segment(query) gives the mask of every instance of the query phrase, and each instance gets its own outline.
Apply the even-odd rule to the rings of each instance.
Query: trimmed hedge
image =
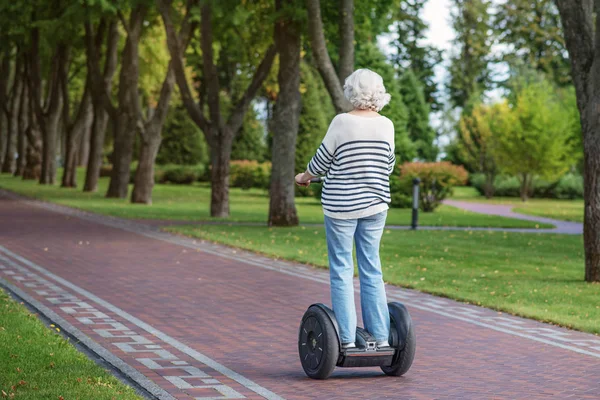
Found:
[[[565,175],[559,180],[554,182],[550,182],[539,179],[534,179],[532,193],[528,193],[530,197],[537,198],[572,199],[579,199],[583,198],[583,177],[577,174],[570,173]],[[494,181],[495,196],[502,197],[520,197],[520,182],[517,177],[505,176],[501,175],[496,177]],[[483,174],[473,174],[471,177],[471,184],[480,194],[484,195],[484,190],[485,178]]]

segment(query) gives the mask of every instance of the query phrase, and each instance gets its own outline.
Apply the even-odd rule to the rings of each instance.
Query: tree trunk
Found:
[[[109,116],[102,105],[94,104],[94,114],[91,133],[90,146],[90,150],[86,172],[86,177],[83,192],[93,192],[97,191],[98,180],[100,175],[100,171],[102,164],[103,149]]]
[[[152,204],[152,191],[154,184],[154,166],[157,154],[162,140],[161,133],[167,114],[172,93],[175,81],[173,70],[173,63],[170,61],[167,73],[162,85],[161,92],[157,106],[149,120],[145,123],[143,131],[141,135],[142,139],[138,165],[134,181],[134,186],[131,201],[137,203]]]
[[[126,198],[130,179],[130,166],[133,154],[133,146],[138,124],[142,117],[139,102],[138,90],[139,68],[139,44],[142,32],[142,24],[147,10],[143,6],[139,6],[131,12],[126,43],[122,53],[121,70],[119,80],[119,91],[118,95],[119,103],[117,111],[111,113],[114,139],[112,169],[110,183],[105,197],[112,198]]]
[[[529,190],[529,185],[530,175],[526,173],[522,173],[522,178],[520,192],[520,197],[523,202],[526,202],[528,198]]]
[[[346,78],[353,72],[354,66],[354,0],[340,0],[340,22],[339,26],[340,36],[338,75],[340,83],[343,87]]]
[[[87,160],[86,177],[83,192],[96,192],[102,163],[103,150],[109,115],[105,104],[112,89],[112,80],[116,71],[119,36],[118,25],[113,21],[110,25],[108,30],[104,70],[103,74],[100,73],[100,68],[98,64],[98,56],[97,52],[104,35],[101,28],[94,39],[93,32],[88,31],[90,24],[86,23],[86,41],[90,42],[86,48],[87,54],[88,73],[91,80],[92,94],[93,120],[89,142],[89,154]]]
[[[42,131],[43,132],[42,139],[43,144],[42,153],[41,175],[39,180],[40,184],[54,184],[56,173],[56,166],[57,146],[60,121],[60,113],[48,116],[45,122],[45,126]]]
[[[556,0],[562,22],[566,45],[571,63],[572,78],[575,86],[582,130],[584,153],[584,223],[585,279],[589,282],[600,282],[600,120],[600,20],[597,16],[600,9],[600,3],[589,0]]]
[[[11,65],[10,60],[10,48],[7,48],[0,56],[2,59],[0,66],[0,166],[3,164],[6,148],[8,132],[8,119],[4,110],[8,107],[7,89],[10,75],[10,69]]]
[[[128,187],[130,179],[130,171],[133,152],[133,147],[136,131],[135,121],[125,113],[120,113],[112,125],[114,140],[112,158],[112,168],[109,186],[106,195],[109,198],[126,198],[128,193]]]
[[[6,147],[8,135],[8,121],[6,113],[0,109],[0,169],[3,164],[4,158],[6,151]]]
[[[82,132],[82,136],[79,142],[77,153],[77,166],[82,167],[86,166],[88,164],[90,149],[90,145],[91,135],[93,120],[93,104],[91,114],[92,115],[91,122],[89,128]]]
[[[56,159],[57,153],[56,149],[57,145],[64,100],[61,86],[63,81],[68,79],[68,72],[69,50],[68,46],[63,43],[59,43],[56,47],[52,58],[52,62],[48,84],[49,89],[45,103],[45,107],[43,109],[40,104],[41,94],[41,88],[37,85],[41,85],[40,66],[39,31],[36,32],[37,37],[31,52],[32,61],[32,74],[36,77],[32,82],[30,79],[30,94],[34,94],[32,103],[35,107],[35,113],[42,135],[42,157],[41,174],[39,180],[40,184],[54,184],[56,172]]]
[[[85,131],[89,131],[93,121],[93,106],[91,98],[91,91],[90,84],[88,79],[80,105],[77,114],[76,118],[72,125],[68,127],[66,134],[66,153],[64,169],[61,187],[76,187],[77,155],[79,144]]]
[[[154,165],[156,158],[162,140],[159,129],[159,134],[151,136],[146,140],[142,140],[139,157],[139,160],[134,179],[134,185],[131,200],[132,203],[152,204],[152,192],[154,184]]]
[[[8,119],[8,130],[5,155],[2,167],[2,173],[14,173],[16,166],[16,160],[15,156],[18,134],[18,127],[20,112],[21,100],[21,96],[23,88],[23,82],[22,59],[19,55],[17,59],[17,64],[15,68],[15,74],[10,104]]]
[[[213,132],[217,146],[212,142],[211,149],[211,217],[224,218],[228,217],[230,212],[229,201],[229,190],[230,162],[233,134],[226,132]]]
[[[27,137],[27,130],[29,127],[29,104],[28,89],[26,84],[24,84],[21,96],[21,102],[19,115],[17,148],[18,156],[14,176],[22,176],[26,163]],[[27,79],[25,75],[24,79]]]
[[[297,22],[288,18],[283,18],[276,22],[275,33],[275,41],[279,56],[279,68],[278,77],[279,91],[274,110],[273,125],[272,163],[269,216],[268,222],[269,226],[295,226],[299,223],[294,200],[295,192],[294,182],[295,168],[295,155],[300,109],[300,94],[299,90],[300,70],[301,30]],[[276,10],[284,9],[284,3],[292,3],[288,0],[276,0]]]
[[[493,197],[494,193],[494,181],[495,175],[491,173],[486,173],[486,181],[484,190],[485,196],[487,199],[491,199]]]
[[[600,119],[600,114],[598,107],[600,107],[600,99],[595,99],[594,104],[588,106],[594,109],[596,123],[587,125],[589,130],[586,135],[584,158],[585,165],[584,180],[584,245],[586,257],[586,261],[585,280],[589,282],[600,282],[600,124],[597,123]]]
[[[308,33],[315,62],[320,73],[331,98],[337,113],[348,111],[353,108],[343,94],[342,86],[331,61],[326,45],[324,33],[319,0],[306,0],[306,6],[308,13]]]

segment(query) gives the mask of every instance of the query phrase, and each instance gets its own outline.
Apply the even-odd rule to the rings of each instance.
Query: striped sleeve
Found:
[[[339,128],[338,117],[335,117],[332,121],[326,134],[321,144],[307,166],[307,171],[314,176],[322,176],[326,175],[330,168],[333,161],[335,150],[336,152],[336,141],[337,131]]]
[[[396,159],[394,151],[392,150],[391,154],[388,159],[388,173],[389,175],[393,174],[396,162]]]

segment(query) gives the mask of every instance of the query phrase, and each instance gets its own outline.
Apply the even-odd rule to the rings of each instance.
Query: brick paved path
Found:
[[[0,281],[42,306],[52,310],[65,325],[69,324],[143,375],[138,382],[152,382],[151,390],[158,398],[173,399],[209,398],[364,399],[529,399],[546,398],[599,399],[600,337],[575,332],[412,291],[388,287],[388,298],[404,302],[410,310],[417,332],[417,355],[411,371],[402,378],[385,377],[379,369],[337,369],[330,381],[313,381],[304,376],[297,354],[296,344],[299,321],[308,304],[328,301],[327,271],[281,262],[229,248],[162,233],[152,226],[94,215],[49,204],[20,200],[0,191]]]

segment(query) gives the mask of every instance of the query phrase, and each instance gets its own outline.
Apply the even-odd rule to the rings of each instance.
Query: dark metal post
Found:
[[[419,189],[420,179],[418,178],[414,178],[413,181],[413,201],[412,218],[412,222],[411,226],[413,230],[416,230],[418,225],[418,220],[419,198]]]

